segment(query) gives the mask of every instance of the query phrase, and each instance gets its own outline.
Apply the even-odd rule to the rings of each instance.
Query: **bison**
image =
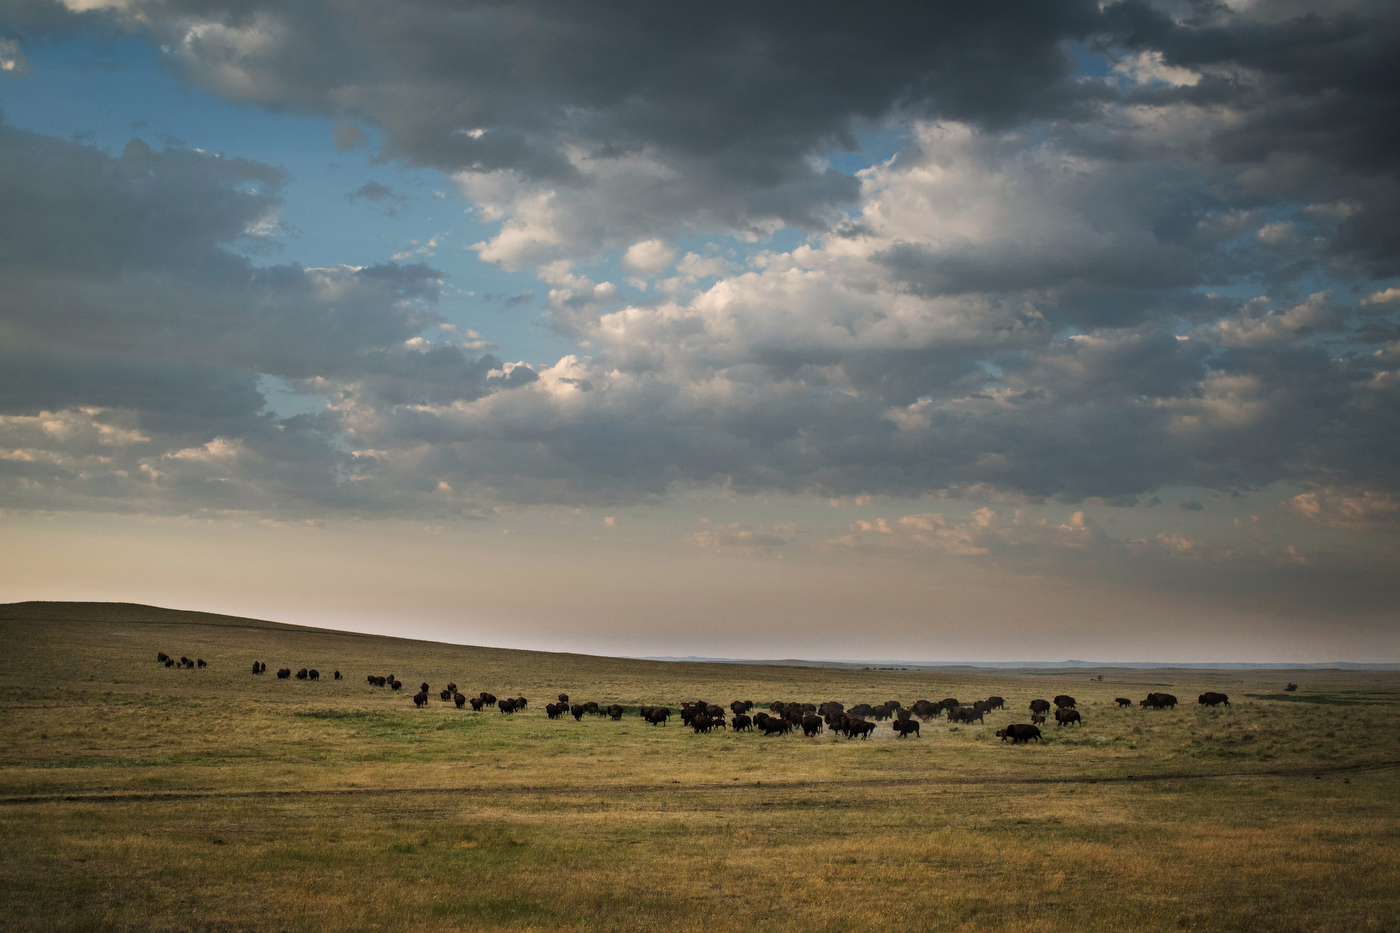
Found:
[[[1057,726],[1062,726],[1068,724],[1078,724],[1082,722],[1081,714],[1076,710],[1065,708],[1056,709],[1056,716]]]
[[[1131,707],[1132,701],[1127,698],[1120,697],[1115,699],[1115,702],[1120,709],[1124,708]]]
[[[1028,743],[1032,738],[1039,742],[1041,738],[1041,731],[1037,726],[1025,724],[1011,724],[996,732],[1003,742],[1008,738],[1012,739],[1013,745],[1022,742]]]
[[[893,727],[901,739],[905,738],[912,733],[916,738],[920,736],[920,725],[918,721],[913,719],[898,719],[893,723]]]
[[[196,659],[196,663],[197,667],[202,669],[207,667],[207,663],[202,659]]]
[[[1074,698],[1067,695],[1058,695],[1054,698],[1054,702],[1057,708],[1062,708],[1073,709],[1077,706]]]
[[[1032,713],[1046,713],[1050,710],[1051,704],[1047,701],[1043,699],[1034,699],[1029,703],[1029,708]]]
[[[753,721],[749,716],[743,713],[739,713],[733,717],[731,728],[735,731],[752,731],[753,727]]]
[[[427,703],[429,698],[426,690],[413,695],[413,700],[416,708],[423,708]]]
[[[456,708],[460,709],[466,704],[466,697],[460,693],[456,693],[452,695],[452,700]]]
[[[1214,692],[1208,692],[1199,696],[1198,700],[1198,704],[1214,707],[1222,704],[1228,706],[1230,705],[1228,696],[1222,693]]]
[[[824,727],[823,720],[818,716],[810,714],[803,716],[801,723],[803,731],[805,737],[811,737],[815,735],[819,735],[823,730]]]
[[[278,679],[288,679],[293,675],[289,668],[278,669],[277,676]]]
[[[1005,708],[1005,702],[1003,698],[999,696],[991,696],[986,701],[988,711],[996,710]]]
[[[1177,704],[1177,698],[1173,695],[1163,693],[1151,692],[1141,703],[1141,707],[1154,709],[1169,708],[1174,709]]]
[[[475,711],[480,712],[485,705],[485,700],[481,697],[475,697],[470,699],[470,704],[474,712]]]
[[[253,668],[252,673],[255,675],[261,674],[262,670],[259,662],[255,661],[253,664]]]
[[[315,669],[310,669],[307,673],[308,679],[314,681],[319,679],[319,671]]]
[[[874,723],[859,719],[852,719],[847,722],[845,731],[849,738],[854,738],[858,737],[863,740],[867,739],[876,727]]]

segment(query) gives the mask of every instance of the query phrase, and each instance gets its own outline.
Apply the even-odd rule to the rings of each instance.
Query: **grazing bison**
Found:
[[[612,704],[607,708],[607,712],[610,718],[614,721],[620,721],[624,713],[624,708],[618,704]]]
[[[207,663],[202,659],[196,659],[196,663],[197,667],[202,669],[207,667]]]
[[[1054,702],[1057,708],[1062,708],[1073,709],[1077,706],[1074,698],[1067,695],[1058,695],[1054,698]]]
[[[1214,707],[1222,704],[1228,706],[1230,705],[1229,700],[1227,695],[1216,692],[1208,692],[1199,696],[1198,700],[1198,704]]]
[[[894,729],[902,740],[912,733],[916,738],[920,736],[920,725],[918,721],[913,719],[898,719],[892,724]]]
[[[1034,713],[1046,713],[1050,710],[1051,704],[1047,701],[1043,699],[1033,699],[1029,705],[1030,711]]]
[[[315,681],[319,679],[319,671],[315,669],[310,669],[307,674],[309,680]]]
[[[252,672],[255,676],[262,673],[260,662],[255,661],[253,664],[253,668]]]
[[[163,665],[167,668],[171,668],[176,665],[176,661],[172,658],[167,658]]]
[[[501,714],[513,714],[519,707],[517,700],[510,698],[506,698],[498,701],[498,709]]]
[[[171,658],[164,652],[159,652],[157,656],[158,662],[163,663]]]
[[[996,732],[1003,742],[1008,738],[1012,739],[1013,745],[1022,742],[1028,743],[1032,738],[1039,742],[1041,738],[1041,731],[1037,726],[1024,724],[1011,724]]]
[[[305,668],[301,668],[295,675],[296,679],[303,680],[307,679],[308,675],[308,670]]]
[[[1076,710],[1065,708],[1056,709],[1056,716],[1057,726],[1063,726],[1067,724],[1080,724],[1082,720],[1080,713]]]
[[[401,681],[394,679],[389,685],[392,690],[397,691],[402,689],[403,685]]]
[[[284,668],[277,671],[277,679],[289,679],[292,675],[291,669]]]
[[[1115,699],[1115,702],[1120,709],[1124,708],[1131,707],[1132,701],[1127,698],[1120,697]]]
[[[428,703],[428,693],[425,691],[421,691],[412,697],[416,708],[423,708]]]

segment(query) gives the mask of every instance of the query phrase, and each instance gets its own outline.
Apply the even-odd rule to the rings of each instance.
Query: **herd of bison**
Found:
[[[819,704],[775,701],[764,711],[755,712],[752,700],[736,700],[729,705],[729,719],[724,708],[704,701],[681,702],[678,717],[698,734],[720,730],[757,731],[769,736],[790,734],[800,729],[805,737],[819,736],[826,731],[852,739],[866,739],[875,731],[877,722],[889,721],[900,739],[920,736],[920,725],[943,715],[951,723],[983,723],[986,712],[1006,709],[1003,697],[994,696],[965,705],[954,697],[936,701],[920,699],[907,708],[895,699],[879,705],[859,704],[848,709],[834,700]],[[442,702],[479,712],[490,706],[507,715],[527,708],[529,702],[524,696],[500,698],[486,691],[469,698],[453,682],[437,693]],[[1003,742],[1025,743],[1042,738],[1040,728],[1052,711],[1052,701],[1037,698],[1029,701],[1030,723],[1011,723],[996,732]],[[596,702],[571,703],[568,694],[561,694],[544,708],[551,721],[569,714],[578,722],[587,714],[621,721],[626,709],[618,704],[603,706]],[[1053,698],[1053,716],[1057,726],[1078,725],[1083,721],[1073,696],[1059,695]],[[638,706],[639,716],[653,726],[665,726],[674,714],[669,706]],[[1152,691],[1137,704],[1144,709],[1174,709],[1179,702],[1174,695]],[[156,657],[165,667],[206,668],[204,659],[173,658],[161,651]],[[278,679],[320,680],[319,670],[281,668],[275,673]],[[404,684],[393,675],[369,674],[365,680],[371,686],[400,691]],[[1200,695],[1197,703],[1206,706],[1230,705],[1227,694],[1209,692]],[[429,706],[431,685],[424,681],[412,698],[416,708]],[[251,668],[254,675],[266,674],[267,664],[255,660]],[[1119,709],[1132,707],[1132,699],[1120,697],[1115,700]],[[335,670],[333,680],[342,680],[341,671]]]

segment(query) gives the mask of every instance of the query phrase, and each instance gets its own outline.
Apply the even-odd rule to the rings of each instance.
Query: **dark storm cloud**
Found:
[[[508,268],[540,267],[556,329],[585,341],[584,356],[527,368],[473,346],[413,340],[433,319],[438,274],[423,265],[317,270],[255,266],[229,245],[265,233],[284,179],[266,166],[132,145],[120,158],[11,133],[15,180],[0,189],[22,219],[12,248],[26,266],[7,308],[12,325],[63,346],[140,362],[137,344],[157,333],[170,352],[224,371],[280,376],[329,399],[333,410],[305,429],[338,435],[362,454],[338,464],[368,509],[447,486],[479,486],[508,501],[637,502],[687,484],[726,484],[734,489],[921,495],[980,485],[1005,495],[1128,505],[1168,487],[1257,488],[1286,479],[1400,487],[1393,339],[1398,301],[1357,306],[1397,270],[1396,15],[1387,5],[1300,7],[1070,3],[702,5],[578,2],[453,6],[380,0],[355,7],[307,2],[136,4],[131,26],[170,48],[169,61],[189,80],[235,102],[336,118],[337,146],[382,138],[380,159],[456,172],[464,194],[502,224],[479,254]],[[707,291],[677,275],[664,298],[622,309],[618,289],[552,264],[651,243],[658,263],[634,262],[624,274],[671,268],[670,235],[714,231],[764,236],[781,223],[833,231],[796,250],[743,257]],[[898,156],[852,178],[820,158],[856,146],[860,132],[898,126],[904,134]],[[237,460],[254,445],[211,447],[194,431],[170,467]],[[49,381],[64,405],[107,404],[71,367]],[[1102,56],[1108,76],[1082,78],[1076,56]],[[150,405],[127,432],[90,430],[137,446]],[[393,188],[371,182],[350,197],[386,203]],[[40,29],[35,6],[9,30],[22,39]],[[44,374],[14,397],[41,398]],[[71,184],[63,160],[87,167]],[[115,375],[107,399],[130,392]],[[88,225],[67,240],[71,216]]]
[[[0,124],[0,280],[0,329],[0,439],[2,499],[15,507],[135,510],[389,508],[385,495],[371,496],[348,479],[360,469],[343,449],[344,428],[334,414],[281,419],[268,412],[257,382],[260,374],[313,384],[332,397],[344,386],[379,404],[456,401],[527,384],[534,374],[528,367],[510,367],[480,350],[412,339],[439,319],[433,309],[441,291],[440,273],[422,264],[308,269],[296,265],[256,266],[236,249],[262,239],[280,204],[281,172],[257,163],[183,150],[154,151],[138,138],[119,155]]]

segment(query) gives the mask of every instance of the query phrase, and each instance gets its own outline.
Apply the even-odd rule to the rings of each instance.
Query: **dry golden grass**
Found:
[[[547,930],[1012,931],[1177,930],[1342,931],[1400,929],[1394,905],[1400,889],[1400,732],[1394,728],[1400,677],[1390,672],[1105,671],[1102,683],[1086,672],[873,671],[661,663],[472,648],[332,633],[132,606],[0,606],[1,697],[0,928],[20,930]],[[755,700],[871,702],[1006,696],[1010,712],[989,714],[985,727],[926,723],[920,740],[898,740],[885,723],[868,742],[650,728],[637,718],[547,721],[542,706],[558,692],[606,703]],[[1076,696],[1086,723],[1047,731],[1044,744],[1013,747],[994,738],[1000,724],[1025,720],[1028,700],[1063,692]],[[450,679],[469,694],[527,695],[531,708],[513,716],[456,710],[435,696]],[[1140,697],[1156,689],[1186,701],[1174,711],[1116,710],[1114,696]],[[345,681],[276,681],[279,666],[345,672]],[[208,670],[166,670],[154,661],[157,650],[209,660]],[[406,685],[400,694],[366,685],[365,674],[394,672]],[[1232,708],[1207,710],[1194,702],[1205,689],[1230,693]],[[414,710],[410,696],[424,680],[435,690],[427,710]],[[268,662],[268,675],[249,674],[254,659]]]

